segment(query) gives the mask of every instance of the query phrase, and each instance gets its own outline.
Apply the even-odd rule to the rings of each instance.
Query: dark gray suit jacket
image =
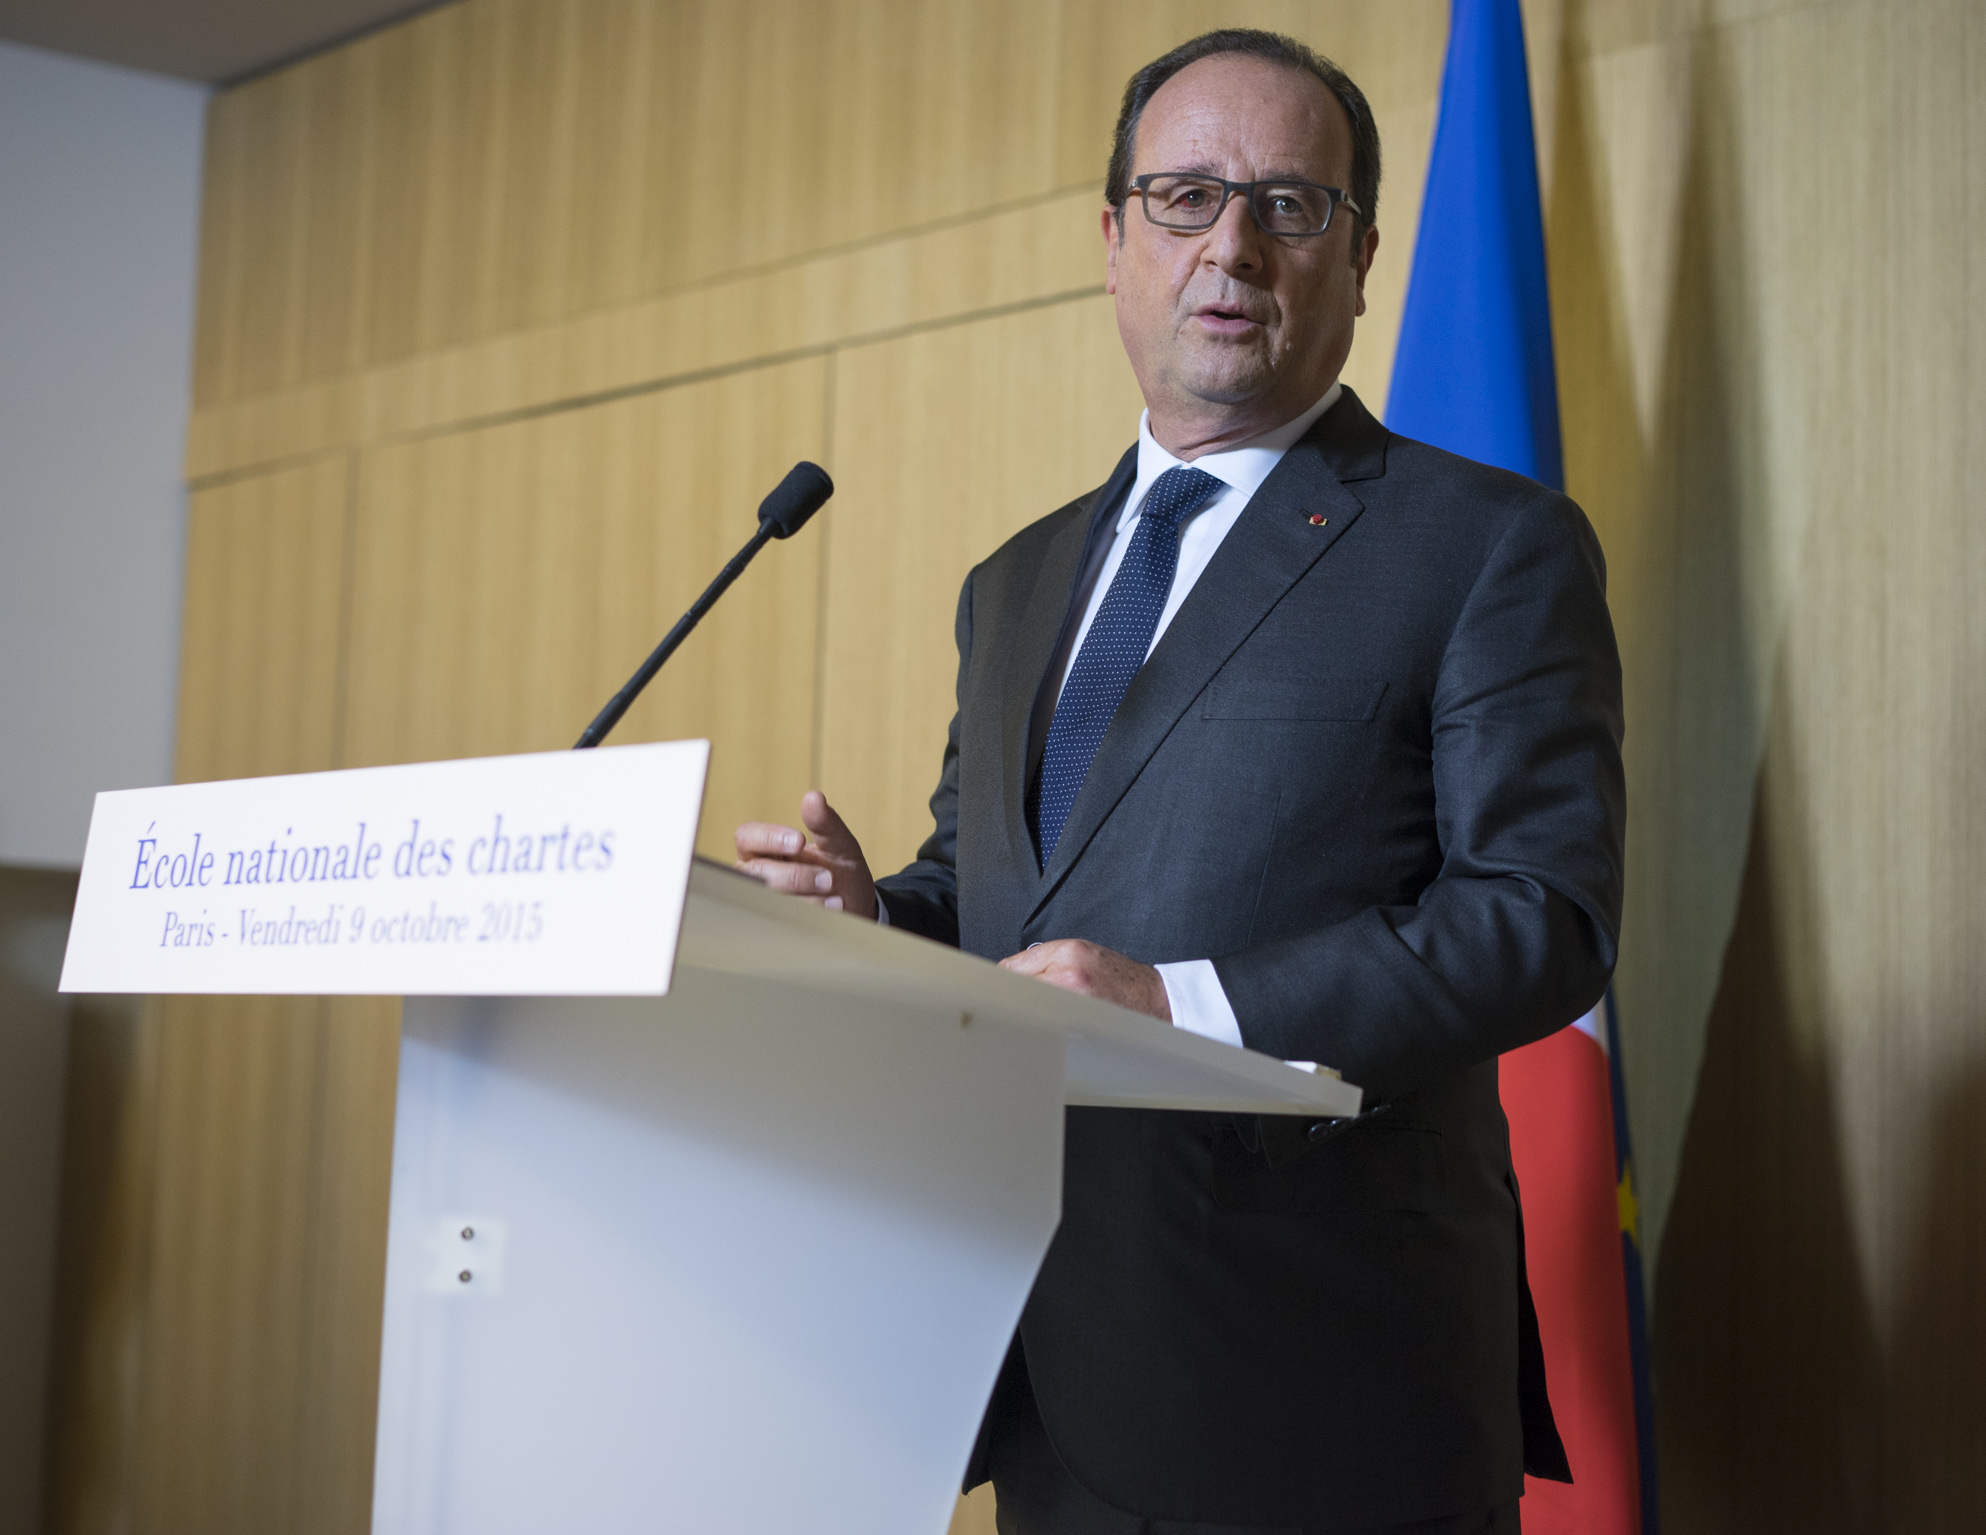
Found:
[[[1100,489],[1027,528],[970,573],[959,601],[957,709],[932,805],[936,828],[913,865],[880,884],[894,924],[993,959],[1040,940],[1081,936],[1151,963],[1211,957],[1251,1049],[1336,1066],[1377,1112],[1306,1137],[1289,1122],[1128,1110],[1069,1111],[1063,1220],[1024,1316],[1019,1337],[1044,1424],[1071,1472],[1104,1500],[1148,1517],[1331,1530],[1433,1517],[1516,1498],[1523,1469],[1562,1470],[1523,1280],[1520,1219],[1494,1057],[1566,1025],[1601,997],[1616,957],[1624,834],[1620,675],[1597,540],[1576,504],[1538,484],[1387,433],[1349,390],[1262,484],[1134,681],[1085,780],[1050,865],[1039,873],[1024,814],[1031,716],[1092,540],[1103,537],[1135,474],[1132,452]]]

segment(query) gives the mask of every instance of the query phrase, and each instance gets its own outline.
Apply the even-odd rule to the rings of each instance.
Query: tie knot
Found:
[[[1152,518],[1169,531],[1176,530],[1181,521],[1217,491],[1225,488],[1225,482],[1203,471],[1187,466],[1179,466],[1166,471],[1155,480],[1146,497],[1139,516]]]

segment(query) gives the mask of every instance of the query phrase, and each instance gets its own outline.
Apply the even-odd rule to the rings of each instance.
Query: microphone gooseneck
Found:
[[[690,632],[769,540],[791,538],[833,494],[833,483],[825,471],[811,462],[803,461],[796,465],[761,503],[759,529],[727,564],[631,677],[586,728],[573,749],[588,749],[599,745]]]

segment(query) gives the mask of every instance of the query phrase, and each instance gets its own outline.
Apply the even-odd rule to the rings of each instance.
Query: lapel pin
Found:
[[[1311,514],[1308,519],[1310,525],[1321,528],[1327,524],[1328,518],[1321,515]]]

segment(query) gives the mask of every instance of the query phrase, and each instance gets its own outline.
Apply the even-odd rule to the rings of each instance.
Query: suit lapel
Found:
[[[1384,472],[1385,432],[1348,389],[1341,400],[1279,463],[1234,525],[1130,687],[1092,763],[1038,890],[1035,911],[1049,898],[1186,709],[1283,596],[1344,534],[1363,511],[1362,501],[1342,482],[1376,477]]]
[[[1121,458],[1110,479],[1089,498],[1086,506],[1051,540],[1018,625],[1013,653],[1005,669],[1002,702],[1002,801],[1010,852],[1017,868],[1031,878],[1038,877],[1038,866],[1024,806],[1030,728],[1034,706],[1069,615],[1075,588],[1096,537],[1136,476],[1137,453],[1134,447]]]

